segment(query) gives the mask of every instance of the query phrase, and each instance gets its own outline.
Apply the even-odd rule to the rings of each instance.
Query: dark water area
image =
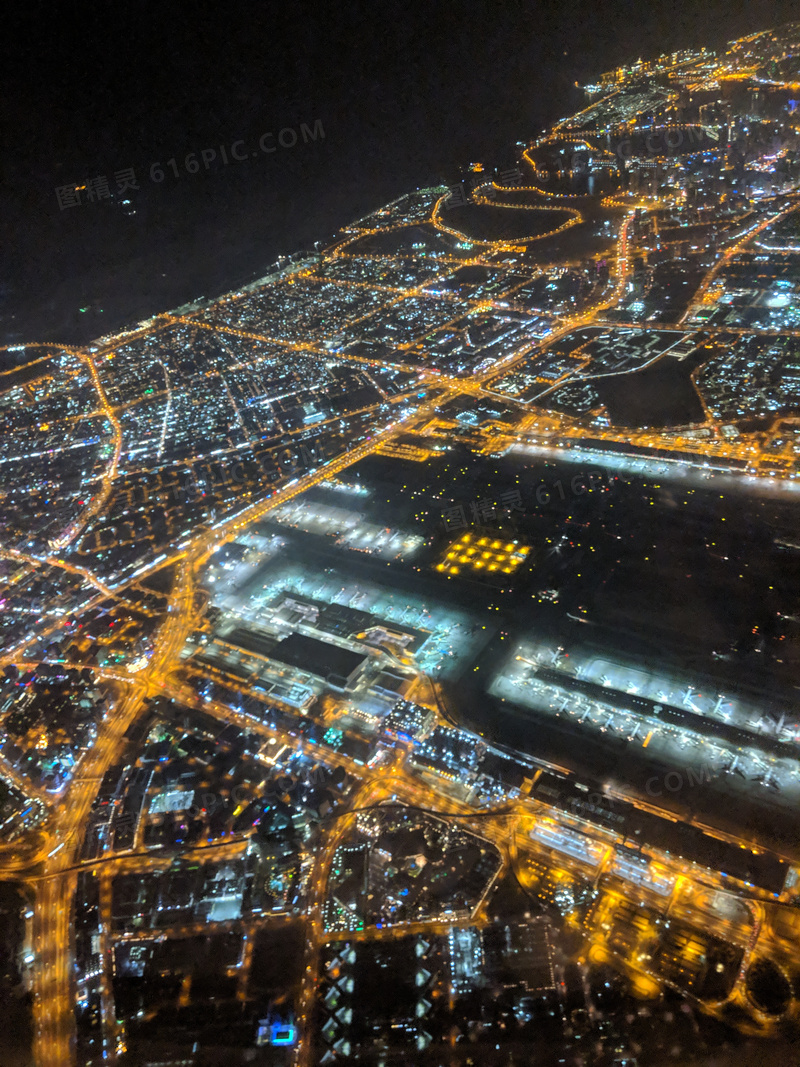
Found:
[[[607,194],[621,187],[624,162],[622,156],[611,158],[608,154],[613,147],[609,138],[588,132],[591,142],[553,141],[530,151],[527,156],[536,163],[536,170],[531,179],[531,183],[549,193],[576,196]],[[612,164],[614,168],[596,166],[600,160]],[[525,174],[530,174],[529,163]]]
[[[633,155],[648,155],[655,158],[681,156],[712,150],[719,147],[719,142],[712,137],[701,127],[694,125],[664,127],[657,126],[636,131],[623,139],[604,139],[601,143],[623,161]],[[648,121],[644,120],[642,126],[648,126]]]
[[[683,426],[705,421],[705,413],[691,378],[692,372],[706,357],[691,357],[681,361],[667,355],[651,367],[635,373],[595,378],[593,385],[607,409],[612,424],[634,428],[659,428]]]
[[[278,256],[309,250],[352,221],[408,191],[434,184],[454,184],[471,159],[507,165],[516,157],[515,142],[535,136],[565,107],[578,108],[583,100],[568,59],[537,34],[510,37],[503,18],[493,34],[481,29],[481,48],[473,40],[480,13],[464,18],[422,9],[401,14],[362,7],[330,9],[300,3],[282,7],[197,11],[190,17],[169,10],[100,12],[70,26],[49,8],[34,30],[17,14],[20,48],[2,72],[7,151],[0,197],[0,344],[50,340],[78,344],[202,296],[214,297],[264,275]],[[62,208],[56,190],[105,176],[112,194]],[[136,186],[117,196],[117,172],[133,170]],[[283,130],[290,131],[273,154],[259,150],[261,136],[271,134],[270,148]],[[325,131],[305,143],[300,135],[303,124]],[[436,35],[444,47],[429,47]]]
[[[367,234],[348,245],[348,253],[356,255],[386,255],[415,256],[421,252],[452,256],[467,259],[474,257],[474,250],[461,248],[458,239],[447,233],[437,229],[431,224],[427,223]]]
[[[685,8],[677,17],[672,2],[658,0],[632,17],[628,6],[509,3],[502,8],[477,0],[468,12],[450,5],[323,5],[315,4],[202,6],[187,13],[180,4],[92,8],[76,19],[71,11],[32,0],[6,14],[0,82],[6,148],[0,205],[0,344],[46,340],[79,343],[202,296],[212,297],[263,274],[276,257],[301,250],[401,193],[434,183],[455,184],[471,161],[507,166],[519,149],[559,118],[579,110],[587,101],[579,87],[619,64],[681,48],[722,45],[728,38],[787,21],[794,13],[789,0],[761,0],[735,11],[720,0]],[[260,136],[322,123],[325,137],[266,155],[258,149]],[[113,195],[62,209],[56,190],[106,177]],[[132,168],[138,184],[123,206],[114,175]],[[216,160],[190,174],[184,161],[215,150]]]
[[[276,256],[311,250],[315,241],[328,241],[336,229],[404,192],[403,184],[393,179],[355,190],[349,181],[344,188],[326,186],[325,172],[336,166],[335,126],[329,125],[323,141],[297,146],[281,158],[255,157],[230,167],[174,177],[170,172],[159,185],[148,181],[149,160],[133,166],[141,189],[130,194],[136,213],[127,216],[116,202],[86,203],[59,213],[53,189],[40,191],[44,202],[27,233],[44,246],[53,241],[59,254],[42,265],[34,257],[16,259],[0,293],[0,344],[43,341],[83,344],[123,326],[202,297],[213,298],[259,278],[275,267]],[[25,225],[20,215],[19,234]]]
[[[530,209],[471,204],[442,211],[440,217],[443,224],[479,241],[522,241],[530,237],[538,237],[556,230],[573,218],[569,210],[540,208]]]
[[[617,175],[613,171],[605,170],[600,170],[592,172],[582,168],[578,168],[571,175],[559,178],[556,174],[540,175],[536,180],[536,184],[548,193],[575,196],[593,196],[610,194],[621,188],[622,183]]]

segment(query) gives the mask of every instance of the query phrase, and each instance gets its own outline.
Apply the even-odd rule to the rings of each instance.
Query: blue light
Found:
[[[279,1022],[273,1022],[270,1028],[270,1043],[273,1045],[293,1045],[296,1040],[296,1029],[293,1024],[286,1024]]]

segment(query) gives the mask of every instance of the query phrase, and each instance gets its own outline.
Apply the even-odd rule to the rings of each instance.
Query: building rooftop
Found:
[[[337,646],[306,635],[294,633],[277,644],[269,653],[270,658],[315,675],[325,680],[333,679],[336,684],[342,682],[349,684],[354,675],[360,670],[368,659],[367,655]]]

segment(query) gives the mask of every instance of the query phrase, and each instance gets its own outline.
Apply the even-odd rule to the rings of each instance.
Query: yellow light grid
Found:
[[[479,537],[468,531],[448,546],[436,566],[437,571],[454,575],[488,571],[495,573],[511,574],[518,569],[528,556],[531,550],[529,546],[513,541],[483,536]]]

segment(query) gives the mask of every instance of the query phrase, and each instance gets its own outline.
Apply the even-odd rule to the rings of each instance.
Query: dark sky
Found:
[[[758,0],[732,5],[726,0],[588,3],[584,0],[472,0],[418,3],[247,3],[125,2],[94,5],[15,0],[11,13],[4,12],[0,112],[3,124],[0,343],[54,339],[77,342],[200,295],[212,296],[263,272],[278,254],[297,250],[409,188],[449,179],[472,158],[498,162],[516,140],[526,139],[583,102],[575,86],[622,62],[694,45],[711,45],[797,17],[795,0]],[[130,194],[137,213],[127,218],[119,206],[102,201],[60,210],[55,187],[104,176],[132,166],[141,189]],[[262,135],[320,122],[325,137],[266,155],[257,149]],[[185,156],[214,148],[218,158],[194,175],[185,172]],[[239,141],[249,158],[223,166],[219,146]],[[151,165],[159,163],[166,176],[159,184],[150,179]],[[174,158],[179,178],[166,164]]]

